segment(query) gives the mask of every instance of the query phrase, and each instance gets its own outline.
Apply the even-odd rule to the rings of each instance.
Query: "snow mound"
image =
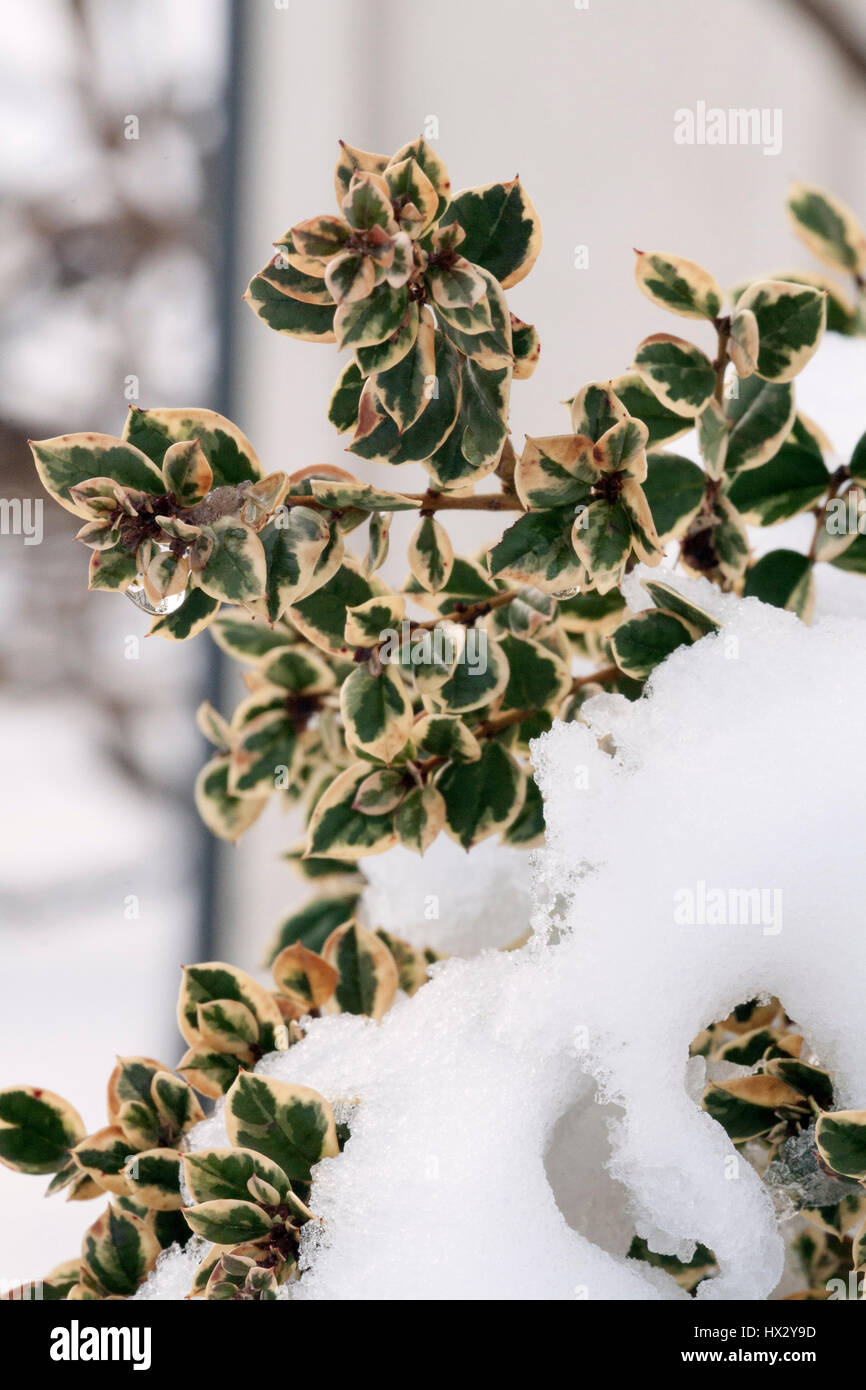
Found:
[[[660,1253],[688,1259],[699,1241],[716,1253],[720,1273],[699,1286],[699,1299],[767,1298],[782,1278],[785,1252],[770,1191],[699,1104],[705,1063],[687,1056],[697,1031],[749,998],[778,994],[836,1080],[839,1106],[866,1105],[866,1065],[860,999],[866,964],[857,853],[866,771],[866,747],[854,735],[866,695],[866,622],[832,619],[808,630],[793,617],[751,601],[727,600],[703,585],[677,580],[682,590],[724,619],[724,631],[670,657],[638,703],[603,694],[585,706],[587,724],[557,725],[533,747],[549,825],[537,901],[568,898],[567,907],[519,951],[450,960],[435,968],[433,981],[376,1024],[350,1016],[317,1020],[301,1045],[262,1060],[260,1071],[313,1086],[350,1106],[351,1137],[343,1154],[318,1165],[311,1204],[323,1221],[305,1232],[303,1280],[291,1290],[293,1299],[646,1299],[687,1297],[666,1274],[625,1257],[635,1232]],[[491,923],[508,910],[513,884],[505,877],[486,888]],[[225,1142],[218,1112],[193,1134],[194,1146]],[[169,1258],[150,1282],[157,1290],[172,1283]],[[474,851],[463,871],[470,892]]]
[[[504,948],[526,934],[530,926],[532,902],[526,852],[487,838],[468,852],[443,833],[422,857],[400,846],[362,862],[368,885],[362,895],[362,911],[367,924],[400,936],[419,947],[431,947],[444,954],[472,955],[487,947]],[[490,911],[492,900],[497,904],[495,914]]]

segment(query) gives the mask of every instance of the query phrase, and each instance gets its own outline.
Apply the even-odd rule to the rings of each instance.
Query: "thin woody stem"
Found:
[[[507,711],[484,722],[472,731],[476,737],[490,737],[515,724],[522,722],[536,713],[536,709],[518,709]],[[573,679],[568,693],[572,695],[586,685],[591,683],[604,684],[609,683],[622,674],[618,666],[612,665]]]
[[[520,590],[506,590],[492,596],[468,605],[457,604],[452,613],[436,616],[423,622],[413,625],[413,631],[421,631],[432,630],[439,622],[450,621],[465,624],[473,623],[476,618],[485,616],[491,612],[512,602],[519,594]]]
[[[712,365],[715,373],[714,399],[721,405],[723,399],[725,371],[729,360],[728,351],[728,344],[730,340],[730,333],[731,321],[729,317],[720,317],[714,321],[717,333],[717,348],[716,357]]]
[[[476,738],[489,738],[516,724],[523,722],[537,713],[537,708],[510,710],[490,718],[470,730]],[[571,683],[569,693],[573,694],[583,687],[591,683],[608,684],[623,674],[617,666],[612,665],[586,675],[574,678]],[[449,760],[440,754],[414,764],[422,774],[426,774]]]
[[[457,496],[433,492],[422,494],[400,494],[416,505],[423,514],[444,510],[488,511],[492,512],[511,511],[523,512],[525,509],[516,494],[504,493],[495,493],[467,496]],[[287,507],[301,506],[330,513],[337,513],[350,508],[336,508],[310,495],[302,494],[288,494],[280,505]]]

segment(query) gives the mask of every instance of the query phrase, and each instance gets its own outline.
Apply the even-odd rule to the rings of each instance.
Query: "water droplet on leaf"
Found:
[[[153,616],[164,616],[174,612],[181,607],[186,597],[186,589],[162,599],[159,604],[155,605],[148,599],[142,584],[134,583],[127,588],[125,592],[132,602],[145,612]]]

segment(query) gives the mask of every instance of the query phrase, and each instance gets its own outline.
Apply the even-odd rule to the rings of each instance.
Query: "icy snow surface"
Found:
[[[699,1286],[698,1298],[767,1298],[783,1276],[784,1250],[769,1191],[699,1104],[705,1062],[687,1059],[689,1042],[699,1030],[749,997],[779,995],[823,1064],[834,1070],[840,1106],[866,1106],[866,1051],[861,1028],[866,957],[860,878],[866,743],[857,735],[866,693],[866,622],[828,618],[810,630],[779,610],[722,596],[702,582],[672,581],[724,620],[724,631],[674,655],[654,674],[649,695],[635,704],[603,694],[585,708],[589,725],[558,725],[534,747],[545,802],[549,842],[537,861],[535,936],[521,951],[446,961],[414,999],[401,1001],[379,1026],[348,1015],[317,1020],[302,1044],[263,1060],[259,1070],[314,1086],[333,1100],[355,1101],[346,1151],[317,1168],[311,1206],[324,1220],[304,1241],[305,1276],[291,1296],[298,1299],[685,1298],[668,1276],[624,1257],[635,1229],[658,1251],[688,1257],[698,1240],[716,1252],[721,1274]],[[758,921],[712,925],[677,921],[676,904],[704,890],[763,890]],[[226,1142],[218,1114],[195,1131],[195,1146]],[[150,1296],[175,1297],[171,1258],[152,1282]],[[507,909],[492,882],[488,907],[491,926]],[[602,734],[613,740],[613,756],[598,747]]]
[[[444,954],[471,955],[486,947],[503,948],[525,935],[530,926],[532,904],[526,852],[487,839],[468,852],[443,833],[422,858],[400,846],[362,862],[368,885],[362,895],[362,912],[368,924],[405,938],[419,947],[431,946]]]

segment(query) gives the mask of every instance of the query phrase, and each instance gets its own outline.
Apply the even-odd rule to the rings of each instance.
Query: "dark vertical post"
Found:
[[[226,0],[227,54],[223,109],[225,125],[205,208],[214,232],[211,248],[215,317],[219,345],[212,408],[232,418],[234,390],[234,315],[239,290],[235,280],[240,92],[245,22],[243,0]],[[219,932],[219,889],[221,844],[196,817],[199,837],[198,870],[198,917],[195,946],[200,959],[210,959],[216,954]],[[224,658],[215,643],[205,638],[202,696],[221,709],[225,680]]]

